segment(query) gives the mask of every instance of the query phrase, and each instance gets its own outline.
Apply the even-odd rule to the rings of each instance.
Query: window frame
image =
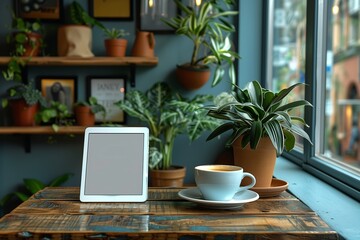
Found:
[[[305,81],[307,85],[305,89],[305,98],[314,105],[312,108],[306,108],[304,117],[310,128],[306,129],[314,145],[304,141],[303,153],[297,149],[285,154],[282,156],[299,165],[306,171],[310,173],[340,190],[359,201],[360,199],[360,175],[351,172],[342,168],[336,164],[316,155],[319,150],[319,146],[323,144],[317,144],[318,139],[323,139],[324,125],[319,123],[324,122],[324,116],[318,113],[325,108],[325,98],[317,90],[320,88],[322,94],[325,87],[326,81],[321,80],[326,77],[325,69],[326,65],[326,53],[327,19],[328,15],[326,10],[329,4],[327,0],[307,0],[306,7],[306,38]],[[270,0],[264,5],[265,15],[264,33],[266,34],[264,46],[266,54],[264,68],[266,86],[270,86],[272,79],[272,68],[273,24],[274,2],[277,0]]]

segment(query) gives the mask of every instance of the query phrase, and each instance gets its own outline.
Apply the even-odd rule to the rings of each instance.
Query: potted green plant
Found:
[[[177,6],[182,11],[179,15],[170,19],[162,19],[166,24],[175,30],[177,35],[182,35],[188,38],[192,41],[193,45],[192,53],[190,62],[178,66],[176,72],[178,79],[183,86],[188,89],[196,89],[201,87],[207,82],[210,75],[210,70],[209,65],[215,65],[215,69],[212,86],[217,85],[223,78],[227,67],[228,73],[231,82],[235,83],[235,71],[233,63],[235,59],[240,58],[238,54],[232,50],[232,46],[230,38],[230,34],[235,31],[235,27],[230,23],[228,18],[238,14],[238,12],[229,10],[222,8],[222,4],[215,0],[204,1],[199,7],[198,12],[196,9],[188,7],[179,0],[174,0]],[[234,0],[225,0],[225,6],[229,7],[233,5]],[[200,77],[202,73],[205,73],[205,78]],[[194,77],[190,77],[192,72],[194,72]]]
[[[124,38],[123,37],[128,35],[130,34],[126,31],[122,29],[111,28],[105,28],[104,26],[103,30],[106,36],[105,43],[106,52],[108,56],[117,57],[124,57],[126,54],[126,50],[128,41]]]
[[[10,59],[6,69],[2,71],[2,75],[4,76],[5,80],[9,81],[14,80],[20,82],[22,81],[22,68],[26,65],[30,58],[34,56],[38,56],[43,45],[43,37],[44,29],[39,19],[33,22],[25,21],[24,19],[16,17],[14,13],[12,15],[13,18],[12,23],[12,32],[6,36],[6,42],[12,45],[12,50],[10,53],[11,58]]]
[[[97,20],[91,17],[77,1],[73,1],[69,6],[70,24],[64,25],[59,27],[58,30],[57,40],[58,42],[58,56],[84,57],[93,57],[94,55],[92,52],[92,28],[95,26],[104,27]]]
[[[252,173],[256,178],[256,187],[270,187],[272,179],[276,157],[280,155],[284,150],[289,151],[293,149],[296,141],[295,136],[299,136],[312,143],[308,135],[301,126],[308,127],[302,117],[292,115],[291,110],[299,107],[312,106],[307,100],[298,100],[287,103],[286,99],[289,94],[294,88],[299,87],[302,83],[295,84],[278,92],[274,92],[268,89],[261,87],[260,83],[256,81],[252,81],[243,89],[236,86],[235,90],[231,93],[223,93],[218,96],[215,101],[215,106],[208,108],[208,115],[216,119],[220,119],[225,121],[210,134],[207,140],[210,140],[223,133],[232,130],[232,134],[227,142],[227,146],[233,146],[234,160],[235,164],[243,167],[245,171]]]
[[[95,97],[91,96],[92,97],[89,97],[88,101],[81,101],[76,103],[74,107],[75,118],[76,120],[77,125],[84,126],[93,126],[95,123],[95,114],[100,113],[102,114],[105,119],[106,110],[104,106],[98,103],[97,99]]]
[[[46,102],[42,95],[40,91],[36,89],[32,86],[32,82],[28,83],[30,84],[25,84],[21,83],[14,86],[8,89],[8,97],[2,99],[2,107],[4,108],[9,105],[11,113],[12,119],[12,123],[17,126],[31,126],[35,125],[35,116],[39,108],[39,102],[43,107],[46,103]]]
[[[52,127],[55,132],[58,132],[60,126],[72,126],[74,122],[73,116],[69,111],[67,106],[66,105],[56,101],[51,101],[41,108],[39,112],[36,114],[35,119],[36,123],[41,124],[41,123],[46,124],[51,124]]]
[[[207,95],[196,95],[193,99],[189,100],[182,97],[171,89],[165,82],[160,82],[155,84],[148,90],[144,93],[137,90],[133,90],[127,93],[124,100],[114,103],[129,115],[138,119],[146,123],[150,130],[150,155],[149,159],[150,175],[152,185],[165,186],[181,186],[185,175],[185,167],[178,168],[172,165],[172,154],[175,138],[180,134],[187,134],[191,141],[196,140],[204,131],[214,129],[218,124],[214,119],[206,115],[207,111],[203,108],[204,104],[211,100],[213,96]],[[168,175],[166,181],[158,181],[156,177],[160,171]],[[177,169],[180,169],[182,176],[175,180],[169,178],[176,175]]]

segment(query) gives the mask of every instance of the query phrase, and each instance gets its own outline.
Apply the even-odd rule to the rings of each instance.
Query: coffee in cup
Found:
[[[252,188],[256,182],[255,177],[251,173],[243,172],[243,168],[238,166],[228,165],[203,165],[195,167],[195,181],[198,188],[206,200],[219,201],[227,201],[232,199],[236,193]],[[252,181],[249,185],[240,187],[241,182],[244,177],[250,177]]]

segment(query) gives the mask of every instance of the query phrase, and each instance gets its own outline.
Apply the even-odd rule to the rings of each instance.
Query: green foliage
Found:
[[[70,5],[69,7],[70,17],[72,24],[76,24],[89,26],[90,27],[94,27],[95,25],[103,29],[104,27],[102,24],[95,19],[90,16],[89,15],[77,1],[73,1]]]
[[[53,179],[49,184],[45,184],[39,180],[35,179],[23,179],[24,186],[26,190],[25,192],[21,192],[17,191],[6,195],[0,200],[0,206],[3,206],[15,196],[22,201],[26,201],[30,196],[34,194],[48,186],[51,187],[55,187],[60,186],[64,183],[69,180],[69,178],[74,174],[68,173],[66,173]]]
[[[98,102],[97,98],[93,96],[92,96],[90,97],[89,97],[88,101],[81,101],[76,103],[75,105],[85,106],[89,106],[91,109],[92,113],[96,114],[98,113],[102,113],[105,118],[106,114],[106,110],[104,106],[99,103]]]
[[[197,12],[196,10],[188,7],[179,0],[174,0],[176,4],[181,11],[179,15],[170,19],[162,19],[163,22],[175,30],[177,35],[183,35],[190,39],[193,43],[193,49],[190,64],[193,67],[198,67],[202,65],[215,65],[215,71],[212,86],[217,85],[223,78],[225,74],[224,68],[228,68],[228,74],[232,83],[235,84],[235,69],[233,64],[234,60],[241,57],[236,52],[232,51],[232,45],[229,36],[231,33],[235,32],[235,27],[229,23],[229,17],[239,14],[237,11],[232,11],[222,8],[220,1],[212,0],[204,1]],[[231,0],[224,0],[225,6],[229,7],[235,3]]]
[[[118,39],[128,35],[130,34],[123,29],[119,29],[113,28],[112,29],[104,28],[103,31],[105,32],[105,36],[110,39]]]
[[[206,130],[213,130],[219,124],[206,114],[208,112],[203,108],[204,104],[212,100],[212,96],[208,95],[198,95],[189,100],[172,91],[166,83],[162,82],[154,84],[149,90],[144,93],[138,90],[134,90],[127,93],[124,100],[114,103],[129,115],[138,119],[146,123],[150,130],[150,151],[149,168],[168,169],[171,165],[171,160],[174,141],[179,134],[187,134],[191,142],[196,139]]]
[[[311,141],[308,135],[299,124],[308,127],[305,122],[301,117],[291,115],[290,110],[300,107],[311,106],[309,102],[305,100],[299,100],[287,103],[285,100],[289,93],[295,88],[303,84],[301,83],[295,84],[278,92],[273,92],[264,88],[256,81],[251,81],[245,89],[236,88],[232,94],[223,93],[219,95],[215,102],[217,102],[217,106],[209,107],[208,115],[217,119],[226,121],[209,135],[207,141],[229,130],[233,131],[227,144],[229,147],[238,137],[243,136],[241,144],[243,148],[249,144],[252,149],[256,149],[258,143],[262,137],[268,136],[271,140],[279,156],[284,150],[289,151],[293,149],[295,145],[295,135],[302,137],[311,143]]]
[[[52,128],[56,133],[59,129],[59,126],[72,126],[75,119],[71,119],[72,115],[69,111],[66,105],[56,101],[52,101],[44,107],[36,114],[35,119],[37,123],[44,123],[46,124],[51,123]]]
[[[37,33],[42,34],[44,33],[44,29],[39,19],[32,22],[28,22],[21,18],[16,17],[14,13],[12,15],[13,19],[11,29],[12,31],[6,37],[6,42],[13,45],[13,49],[10,54],[11,58],[8,64],[6,69],[2,71],[3,77],[8,81],[15,80],[13,81],[22,82],[22,69],[27,63],[29,59],[23,59],[19,57],[23,56],[26,50],[25,45],[28,44],[33,47],[37,44],[31,39],[29,39],[28,34],[33,33]],[[40,46],[43,46],[42,40]]]
[[[23,83],[14,86],[9,89],[8,92],[9,97],[7,98],[2,99],[2,106],[3,108],[7,107],[8,103],[9,100],[14,99],[24,99],[26,103],[30,106],[39,103],[42,105],[40,106],[45,106],[46,102],[41,93],[39,90],[34,88],[32,82],[28,83],[30,84],[21,84]]]

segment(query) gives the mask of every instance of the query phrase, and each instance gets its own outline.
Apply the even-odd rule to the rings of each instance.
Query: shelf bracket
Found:
[[[31,151],[31,136],[29,135],[24,135],[24,148],[26,153],[30,153]]]
[[[135,87],[136,85],[135,75],[136,73],[136,64],[130,64],[130,77],[129,75],[130,81],[130,85],[131,87]]]

